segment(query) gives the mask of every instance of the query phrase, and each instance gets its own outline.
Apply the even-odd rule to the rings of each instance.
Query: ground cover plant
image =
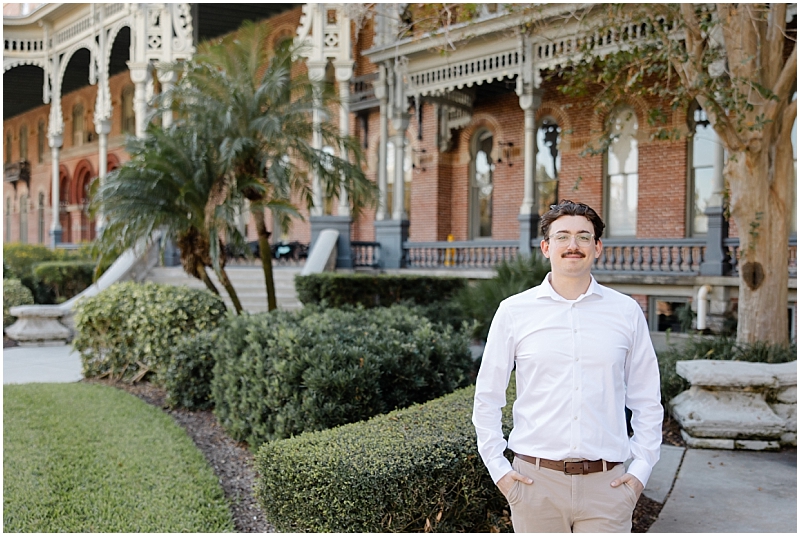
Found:
[[[375,417],[370,420],[319,432],[306,433],[294,438],[269,442],[261,447],[256,457],[256,467],[259,473],[256,494],[267,517],[279,531],[302,532],[496,532],[510,530],[506,502],[492,481],[477,451],[475,430],[471,422],[474,393],[474,385],[435,400]],[[503,420],[504,430],[507,434],[511,427],[511,403],[515,399],[514,379],[511,380]]]
[[[169,416],[125,392],[107,386],[78,383],[6,385],[3,390],[3,518],[4,532],[231,532],[233,528],[230,512],[219,485],[210,467],[185,433]]]

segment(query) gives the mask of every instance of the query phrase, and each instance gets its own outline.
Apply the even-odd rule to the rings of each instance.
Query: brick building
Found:
[[[701,108],[675,109],[665,121],[682,134],[678,141],[657,140],[646,118],[652,103],[633,98],[608,109],[595,109],[592,100],[566,97],[546,75],[557,70],[580,32],[577,22],[547,25],[548,12],[569,9],[563,5],[547,6],[535,31],[525,31],[527,18],[492,4],[485,5],[470,24],[455,25],[444,35],[404,35],[401,4],[380,4],[369,13],[364,6],[329,4],[218,5],[212,4],[8,4],[4,5],[4,240],[65,245],[93,239],[95,228],[85,209],[89,183],[126,161],[125,136],[143,134],[148,98],[173,82],[158,70],[158,61],[174,61],[190,57],[198,40],[232,32],[245,17],[261,20],[271,25],[276,43],[288,36],[309,43],[303,66],[313,80],[326,80],[336,86],[344,104],[331,120],[361,141],[367,164],[366,175],[379,185],[381,202],[353,221],[347,205],[315,193],[313,209],[286,234],[274,233],[274,239],[312,242],[321,229],[332,226],[340,231],[339,266],[346,269],[379,261],[382,269],[424,270],[487,269],[500,260],[538,248],[537,219],[559,197],[590,203],[606,220],[605,254],[596,265],[595,275],[602,282],[637,298],[656,331],[673,325],[658,317],[696,299],[700,289],[710,284],[710,308],[717,323],[736,305],[738,229],[724,217],[722,171],[725,156]],[[796,240],[790,240],[789,324],[793,337],[796,323]],[[611,129],[618,138],[602,156],[581,156],[599,133]],[[256,238],[254,224],[242,221],[251,240]],[[796,28],[796,5],[789,8],[790,25]]]

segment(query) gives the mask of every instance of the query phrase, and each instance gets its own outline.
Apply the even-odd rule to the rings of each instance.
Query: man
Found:
[[[591,274],[592,263],[601,255],[604,224],[595,211],[585,204],[564,200],[541,217],[541,251],[551,262],[551,271],[541,285],[502,301],[491,324],[477,381],[473,419],[477,434],[479,452],[497,486],[509,502],[515,532],[630,532],[634,507],[659,457],[663,414],[657,361],[642,311],[633,299],[597,283]],[[510,375],[516,367],[517,398],[513,406],[514,425],[506,444],[501,427],[501,412]],[[625,407],[631,410],[634,435],[628,438]],[[506,445],[515,454],[513,465],[504,457]],[[628,472],[622,463],[632,456]]]

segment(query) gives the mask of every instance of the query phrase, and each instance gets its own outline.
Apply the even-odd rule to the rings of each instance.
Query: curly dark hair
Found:
[[[548,239],[550,226],[554,221],[563,216],[584,216],[593,224],[595,239],[599,240],[602,236],[605,225],[601,218],[592,208],[585,204],[574,202],[570,200],[563,199],[556,205],[551,205],[550,210],[541,217],[540,226],[543,238]]]

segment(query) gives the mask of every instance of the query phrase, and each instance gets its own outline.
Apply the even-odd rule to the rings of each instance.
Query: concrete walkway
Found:
[[[690,449],[663,445],[660,460],[654,469],[644,493],[647,497],[665,505],[660,515],[649,531],[655,533],[695,532],[718,533],[741,532],[797,532],[797,487],[796,452],[762,452]],[[82,378],[80,358],[70,345],[53,347],[5,348],[3,354],[3,384],[40,382],[55,383],[77,382]]]

